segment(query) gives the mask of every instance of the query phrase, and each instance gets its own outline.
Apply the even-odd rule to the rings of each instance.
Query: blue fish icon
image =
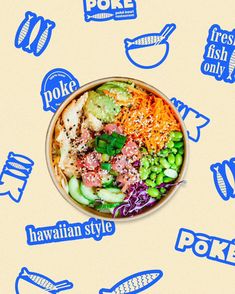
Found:
[[[110,289],[104,289],[104,288],[99,291],[99,294],[104,294],[108,293],[113,294],[127,294],[125,293],[132,294],[136,294],[142,292],[152,286],[156,283],[162,278],[163,274],[164,273],[160,270],[147,270],[149,271],[145,271],[134,274],[122,280],[116,284]]]
[[[235,158],[231,158],[228,162],[228,160],[223,161],[222,163],[218,163],[212,164],[210,168],[213,174],[214,183],[217,191],[218,193],[224,201],[228,201],[231,198],[235,198]],[[233,177],[232,184],[228,177],[228,172],[230,171]]]
[[[15,40],[15,46],[18,48],[20,48],[27,45],[32,28],[33,28],[37,21],[37,15],[34,13],[30,11],[29,11],[25,13],[25,18],[20,25],[16,33]]]
[[[34,288],[43,290],[39,293],[43,292],[42,293],[48,292],[46,293],[56,294],[62,291],[68,290],[72,288],[73,288],[73,284],[69,281],[68,280],[64,280],[59,282],[55,282],[46,276],[43,275],[38,273],[31,272],[25,267],[23,267],[19,275],[16,280],[15,285],[16,294],[19,294],[34,293]]]
[[[52,32],[56,24],[51,20],[45,19],[41,16],[38,16],[34,13],[30,11],[26,11],[24,20],[21,23],[16,33],[15,40],[15,48],[22,48],[22,50],[28,53],[32,53],[36,56],[40,56],[46,49],[51,38]]]

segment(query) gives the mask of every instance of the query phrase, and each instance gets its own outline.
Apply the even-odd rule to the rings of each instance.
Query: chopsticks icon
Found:
[[[173,32],[176,28],[176,25],[174,24],[167,24],[160,33],[160,36],[158,40],[154,45],[155,46],[160,44],[163,40],[167,40],[167,39]]]

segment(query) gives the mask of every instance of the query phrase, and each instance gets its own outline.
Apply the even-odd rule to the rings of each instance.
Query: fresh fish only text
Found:
[[[115,226],[114,222],[110,221],[105,221],[98,219],[90,218],[87,222],[81,223],[71,223],[71,224],[66,221],[60,221],[55,224],[57,225],[46,227],[37,227],[36,229],[34,225],[27,225],[25,229],[26,230],[27,240],[27,245],[38,245],[42,244],[59,242],[76,240],[81,239],[93,238],[95,241],[99,241],[105,236],[109,236],[115,234]]]
[[[207,258],[207,259],[226,264],[235,266],[235,239],[231,240],[227,240],[219,237],[211,236],[207,235],[203,233],[196,233],[191,230],[186,229],[181,227],[176,241],[175,250],[182,252],[191,251],[195,256],[203,258]]]
[[[213,24],[209,30],[206,47],[205,46],[205,51],[203,57],[204,59],[201,65],[201,70],[203,74],[213,76],[219,81],[223,80],[224,81],[232,84],[235,80],[235,29],[229,31],[221,29],[219,25]]]

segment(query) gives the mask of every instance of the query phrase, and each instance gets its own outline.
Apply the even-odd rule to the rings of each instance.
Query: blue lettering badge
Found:
[[[34,292],[37,288],[42,290],[44,292],[55,294],[61,292],[61,291],[65,291],[73,288],[73,283],[67,280],[63,280],[58,282],[55,282],[51,279],[44,275],[34,272],[29,271],[26,267],[22,267],[21,271],[16,279],[15,284],[15,288],[16,294],[29,293],[28,291],[30,290],[30,293],[34,293]]]
[[[42,82],[41,91],[41,95],[43,103],[43,110],[46,111],[50,111],[55,112],[57,109],[66,98],[72,93],[80,87],[78,86],[80,86],[78,81],[71,73],[64,69],[60,68],[56,68],[48,72],[44,78]]]
[[[125,20],[138,18],[137,17],[136,1],[134,0],[83,0],[84,6],[84,17],[86,22],[94,21],[99,22],[111,20]]]
[[[59,221],[55,226],[41,227],[35,228],[32,224],[25,227],[27,238],[27,245],[37,245],[75,240],[92,238],[96,241],[100,241],[104,236],[112,236],[115,232],[115,223],[112,221],[104,221],[99,219],[91,218],[86,222],[82,223],[71,223],[71,224],[66,221]]]
[[[227,240],[219,237],[211,236],[207,235],[203,233],[196,233],[191,230],[185,228],[181,228],[178,234],[175,246],[175,250],[183,253],[189,250],[196,256],[201,258],[205,258],[213,261],[230,265],[235,266],[235,240]]]
[[[29,158],[23,155],[11,152],[8,154],[8,158],[4,166],[0,175],[0,196],[8,195],[14,202],[19,203],[23,195],[24,190],[25,190],[28,178],[31,173],[34,162]]]
[[[214,76],[216,80],[220,81],[222,80],[229,83],[233,83],[235,80],[235,75],[234,71],[235,65],[235,28],[231,31],[222,30],[218,24],[213,24],[209,30],[207,41],[207,43],[205,47],[205,51],[203,57],[204,59],[201,66],[201,72],[206,75]]]
[[[136,273],[125,278],[116,284],[110,289],[100,289],[99,294],[114,293],[125,293],[136,294],[142,292],[151,287],[155,284],[162,278],[163,274],[164,273],[160,270],[149,270],[137,273]]]
[[[15,40],[15,48],[22,48],[22,50],[28,53],[32,53],[37,57],[41,55],[45,50],[51,38],[52,32],[55,26],[54,22],[48,19],[45,19],[41,16],[37,16],[34,12],[29,11],[25,13],[25,19],[21,23],[16,33]]]
[[[169,43],[167,42],[168,38],[173,32],[176,28],[176,24],[167,24],[160,33],[152,33],[139,36],[133,39],[126,38],[124,41],[125,47],[125,52],[127,57],[132,64],[140,68],[145,69],[149,69],[154,68],[158,66],[164,62],[168,55],[169,51]]]
[[[210,119],[196,110],[190,107],[174,97],[171,100],[174,105],[180,113],[187,126],[187,128],[188,138],[194,142],[198,142],[200,140],[201,134],[201,129],[202,129],[208,125],[210,121]]]
[[[216,163],[211,165],[210,168],[213,174],[213,178],[216,189],[221,198],[225,201],[229,200],[231,198],[235,198],[235,192],[234,188],[235,184],[235,158],[231,158],[229,161],[225,160],[221,163]],[[228,177],[229,173],[231,174],[231,177]]]

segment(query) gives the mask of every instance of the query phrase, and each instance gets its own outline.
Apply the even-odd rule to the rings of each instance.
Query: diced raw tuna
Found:
[[[120,154],[120,155],[115,156],[112,161],[112,169],[117,172],[122,173],[124,168],[128,165],[127,158],[124,156]]]
[[[134,155],[138,155],[139,154],[139,150],[138,146],[134,141],[131,140],[127,141],[127,142],[122,149],[122,154],[128,157],[130,157]]]
[[[101,177],[99,173],[95,172],[84,172],[82,176],[82,180],[85,185],[89,187],[101,187],[102,183],[101,185]]]
[[[104,127],[104,131],[111,135],[114,131],[115,132],[119,134],[123,134],[123,131],[121,127],[116,125],[117,124],[108,124]]]
[[[83,160],[84,164],[84,167],[88,169],[89,170],[94,170],[98,167],[100,166],[101,154],[100,154],[95,151],[90,153],[89,153],[85,156]]]

